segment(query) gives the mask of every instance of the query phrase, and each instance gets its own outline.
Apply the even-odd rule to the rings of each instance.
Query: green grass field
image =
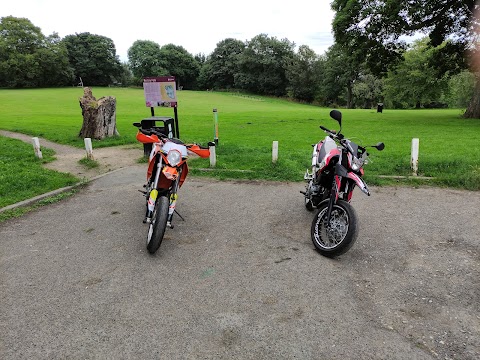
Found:
[[[204,172],[197,169],[209,166],[208,159],[199,159],[191,162],[193,175],[212,176],[224,179],[231,178],[263,179],[285,181],[303,181],[303,175],[310,162],[311,146],[324,136],[318,125],[336,129],[336,122],[327,116],[331,109],[293,103],[284,100],[227,93],[178,91],[178,111],[180,138],[186,142],[205,144],[214,138],[213,108],[218,109],[219,132],[219,145],[217,149],[217,166],[215,171]],[[365,166],[367,183],[372,185],[393,184],[427,184],[474,190],[480,190],[480,119],[474,120],[461,118],[462,110],[395,110],[385,109],[382,114],[375,110],[345,110],[343,112],[343,133],[348,137],[354,137],[365,145],[384,141],[386,149],[381,152],[371,149],[371,163]],[[0,90],[0,129],[14,131],[45,138],[55,142],[83,147],[83,140],[77,137],[83,123],[79,101],[83,94],[83,88],[64,88],[60,89]],[[97,99],[103,96],[114,96],[117,101],[117,127],[120,134],[118,138],[92,142],[94,148],[132,143],[136,143],[136,129],[131,124],[150,116],[150,109],[145,106],[143,89],[117,88],[92,88],[93,94]],[[410,164],[411,138],[420,138],[419,175],[435,178],[431,180],[421,180],[410,177],[406,180],[386,179],[378,176],[407,176],[411,175]],[[279,161],[274,165],[271,160],[272,141],[279,141]],[[155,108],[155,116],[173,116],[173,108]],[[2,176],[11,173],[9,159],[2,161]],[[0,195],[3,199],[6,193],[16,193],[17,189],[4,189]]]

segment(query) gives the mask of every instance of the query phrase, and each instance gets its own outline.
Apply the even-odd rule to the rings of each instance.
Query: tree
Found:
[[[165,60],[162,56],[160,47],[156,42],[145,40],[136,40],[128,50],[128,62],[134,76],[136,83],[142,85],[144,77],[148,77],[165,75],[169,75],[167,72]]]
[[[66,36],[63,41],[68,51],[69,60],[72,67],[77,78],[82,78],[83,82],[89,86],[106,86],[118,81],[118,78],[122,75],[122,70],[119,58],[116,54],[116,49],[112,40],[106,37],[85,32],[78,34]]]
[[[361,49],[367,66],[376,74],[385,73],[389,65],[399,61],[406,44],[401,37],[405,35],[413,35],[419,32],[428,34],[431,46],[437,46],[447,39],[451,39],[452,43],[443,51],[454,51],[458,54],[463,54],[470,45],[475,37],[475,26],[477,22],[474,16],[475,0],[452,0],[384,1],[334,0],[331,5],[336,14],[333,23],[333,31],[336,42],[355,49]],[[478,96],[478,107],[471,105],[477,109],[480,117],[480,86],[474,97]],[[470,117],[475,114],[466,111],[465,116]],[[472,104],[476,103],[473,98]]]
[[[235,77],[235,87],[251,92],[264,95],[285,96],[287,93],[286,89],[288,84],[286,73],[287,64],[290,63],[294,56],[294,50],[295,44],[290,42],[286,39],[278,40],[274,37],[269,37],[265,34],[260,34],[248,41],[245,49],[239,57],[239,71]]]
[[[438,101],[443,93],[446,89],[446,76],[438,77],[437,71],[430,65],[436,57],[436,53],[441,52],[441,47],[446,45],[446,43],[436,48],[430,47],[428,38],[423,38],[414,42],[412,47],[404,53],[404,61],[401,62],[390,71],[386,80],[386,100],[393,103],[402,104],[402,107],[413,107],[420,108],[422,104]]]
[[[287,90],[289,96],[297,100],[304,101],[310,103],[314,100],[317,93],[319,78],[317,78],[316,65],[318,61],[318,55],[306,45],[303,45],[299,47],[298,51],[293,58],[291,63],[287,67],[287,77],[288,83]]]
[[[471,99],[472,99],[474,93],[475,83],[475,75],[467,70],[465,70],[460,73],[453,76],[449,79],[448,85],[448,89],[447,102],[450,107],[463,108],[467,108]]]
[[[200,63],[185,49],[183,47],[172,44],[168,44],[160,48],[160,56],[167,72],[167,75],[175,76],[177,86],[181,86],[186,89],[192,89],[195,87],[197,78],[200,70]]]
[[[366,109],[370,108],[380,101],[383,93],[383,80],[377,77],[370,73],[364,73],[359,76],[358,80],[354,83],[353,88],[354,102],[358,104],[362,103],[362,107]]]
[[[47,37],[44,36],[39,28],[35,26],[27,19],[8,16],[0,19],[0,86],[21,88],[28,87],[36,87],[59,86],[70,84],[73,76],[72,70],[69,64],[66,50],[59,38],[55,33]]]
[[[325,69],[322,80],[321,88],[327,105],[332,104],[345,104],[349,108],[353,108],[353,85],[361,72],[362,65],[357,62],[358,58],[352,55],[354,53],[348,51],[348,49],[341,45],[336,43],[330,47],[326,53],[325,64]]]
[[[210,79],[206,85],[207,88],[224,89],[231,89],[235,87],[235,76],[239,71],[239,55],[242,54],[245,49],[245,45],[242,41],[231,38],[227,38],[219,42],[214,50],[207,60],[208,65],[205,69],[209,72],[203,74],[204,77]]]

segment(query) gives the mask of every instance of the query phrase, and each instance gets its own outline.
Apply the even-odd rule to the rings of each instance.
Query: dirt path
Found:
[[[62,172],[70,173],[82,179],[91,179],[99,175],[118,169],[137,164],[143,153],[141,145],[130,145],[93,149],[94,158],[99,164],[98,168],[89,169],[85,166],[77,162],[86,157],[86,153],[85,149],[81,149],[66,145],[59,144],[40,138],[39,137],[40,148],[48,148],[55,151],[56,160],[45,165],[46,168]],[[32,136],[3,130],[0,130],[0,135],[20,140],[32,144]]]

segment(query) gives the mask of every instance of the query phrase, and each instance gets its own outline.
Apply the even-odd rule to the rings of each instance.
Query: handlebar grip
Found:
[[[325,131],[330,132],[330,130],[321,125],[320,124],[320,129],[321,129]]]

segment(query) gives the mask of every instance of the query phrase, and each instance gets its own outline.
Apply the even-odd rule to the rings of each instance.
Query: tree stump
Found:
[[[119,134],[116,127],[116,100],[113,96],[102,97],[98,100],[93,96],[91,88],[85,86],[83,97],[79,99],[80,106],[82,110],[83,124],[78,137],[85,138],[91,138],[99,140],[103,139],[106,137],[118,136]]]

